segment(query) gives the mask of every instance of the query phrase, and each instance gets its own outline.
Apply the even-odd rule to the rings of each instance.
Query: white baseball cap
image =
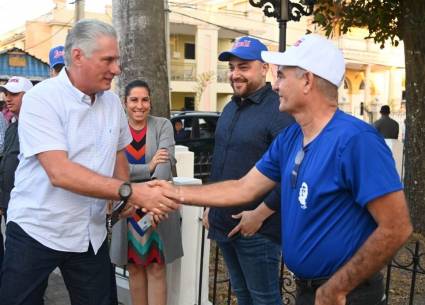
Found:
[[[344,78],[345,70],[345,63],[343,53],[329,40],[315,34],[308,34],[299,39],[293,46],[287,49],[284,53],[264,51],[261,54],[262,58],[265,62],[283,66],[299,67],[308,71],[327,80],[338,87],[339,87]]]
[[[14,93],[26,92],[30,90],[33,86],[31,82],[31,81],[24,77],[16,76],[12,76],[8,81],[6,85],[1,85],[0,87],[0,91],[5,91],[5,90],[9,92]]]

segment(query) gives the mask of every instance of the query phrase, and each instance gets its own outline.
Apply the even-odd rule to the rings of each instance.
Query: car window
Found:
[[[183,129],[187,135],[187,140],[212,139],[213,141],[218,117],[212,116],[192,116],[180,115],[172,118],[173,128],[176,120],[181,120],[183,127]],[[178,138],[179,141],[183,140],[182,138]]]
[[[183,118],[181,119],[183,126],[183,130],[189,135],[190,135],[192,128],[192,118],[188,117],[190,118],[185,117],[187,118]]]
[[[216,125],[216,121],[213,119],[203,117],[205,118],[199,118],[199,138],[203,139],[204,138],[213,138],[214,136]]]

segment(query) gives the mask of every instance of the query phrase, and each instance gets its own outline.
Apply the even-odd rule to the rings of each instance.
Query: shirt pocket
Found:
[[[119,132],[119,128],[118,123],[117,125],[116,123],[105,126],[105,128],[101,130],[99,138],[99,152],[110,153],[115,153],[118,149]]]

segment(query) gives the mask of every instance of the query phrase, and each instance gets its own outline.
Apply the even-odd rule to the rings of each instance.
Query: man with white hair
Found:
[[[0,86],[0,92],[3,92],[5,96],[5,106],[15,115],[16,121],[10,124],[5,131],[4,138],[2,156],[0,163],[0,284],[1,282],[1,268],[4,254],[3,243],[3,236],[1,230],[1,222],[2,216],[6,222],[7,216],[7,210],[10,197],[10,193],[14,185],[14,173],[19,162],[18,158],[19,150],[18,125],[18,118],[22,103],[22,99],[25,93],[33,87],[31,81],[24,77],[16,76],[12,76],[5,85]]]
[[[65,58],[66,68],[56,77],[43,81],[25,95],[19,119],[19,135],[21,146],[20,162],[15,177],[15,186],[11,194],[6,232],[7,243],[3,266],[0,305],[41,304],[44,292],[43,283],[56,267],[60,268],[73,305],[111,305],[111,271],[106,236],[106,199],[135,203],[151,211],[162,214],[178,206],[160,194],[160,190],[153,189],[145,184],[133,184],[128,182],[128,165],[124,149],[132,140],[128,127],[127,120],[119,99],[110,89],[113,78],[120,73],[118,44],[116,32],[111,25],[96,20],[81,20],[68,33],[65,45]]]
[[[412,231],[407,205],[391,152],[382,138],[372,126],[338,109],[337,90],[344,78],[345,64],[342,53],[332,42],[312,33],[305,36],[284,53],[274,52],[262,52],[263,61],[279,65],[278,75],[274,87],[280,98],[280,110],[292,114],[297,122],[280,133],[271,145],[269,149],[248,174],[240,179],[198,187],[175,187],[160,181],[150,183],[166,190],[169,198],[190,204],[217,206],[241,205],[253,201],[272,189],[279,182],[281,186],[282,250],[285,263],[296,277],[297,292],[296,305],[373,305],[384,304],[385,299],[382,276],[379,272],[409,237]]]

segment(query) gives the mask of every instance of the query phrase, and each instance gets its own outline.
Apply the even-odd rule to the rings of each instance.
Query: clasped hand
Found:
[[[133,214],[137,209],[141,209],[143,212],[151,214],[153,217],[154,224],[166,218],[168,213],[180,208],[179,200],[173,198],[177,197],[169,195],[176,193],[177,189],[170,183],[166,181],[156,180],[147,182],[141,183],[132,183],[132,194],[129,199],[127,206],[121,214],[120,217],[127,217]]]

